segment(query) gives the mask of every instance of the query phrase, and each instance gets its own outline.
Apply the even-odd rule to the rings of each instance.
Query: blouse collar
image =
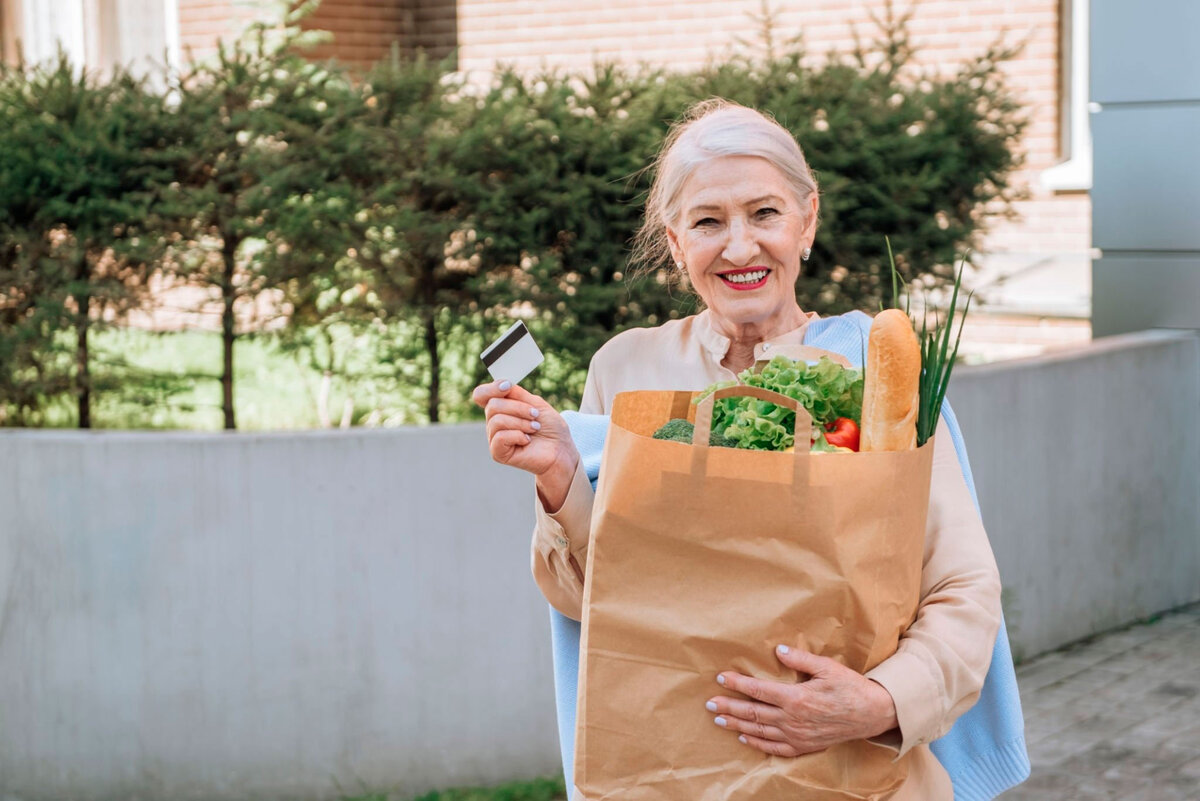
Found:
[[[696,322],[697,335],[704,348],[714,355],[718,361],[723,360],[729,351],[731,340],[717,331],[713,325],[710,310],[706,309],[697,315]],[[765,358],[769,360],[771,349],[781,345],[802,345],[808,325],[820,316],[812,311],[805,313],[804,320],[799,327],[777,336],[756,344],[754,350],[756,360]]]

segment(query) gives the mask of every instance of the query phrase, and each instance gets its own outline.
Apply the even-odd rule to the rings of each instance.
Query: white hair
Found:
[[[652,166],[655,175],[646,203],[643,223],[635,238],[633,259],[649,271],[670,263],[671,257],[666,230],[676,228],[681,214],[681,196],[684,185],[700,165],[714,158],[726,156],[751,156],[765,159],[785,177],[802,208],[806,208],[810,197],[818,192],[817,184],[798,144],[789,131],[773,119],[753,109],[719,98],[713,98],[694,104],[671,128]]]

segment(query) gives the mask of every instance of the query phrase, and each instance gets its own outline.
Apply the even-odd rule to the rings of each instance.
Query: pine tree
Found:
[[[89,333],[143,303],[148,277],[166,242],[157,234],[157,189],[168,182],[169,166],[162,154],[167,112],[160,97],[122,70],[103,81],[85,73],[61,54],[56,62],[28,69],[21,67],[6,71],[0,81],[0,152],[0,296],[0,309],[5,319],[0,350],[5,359],[0,384],[17,421],[37,420],[35,412],[68,390],[76,399],[78,427],[90,428],[93,385]],[[70,330],[74,338],[70,363],[63,359],[65,346],[56,334]]]

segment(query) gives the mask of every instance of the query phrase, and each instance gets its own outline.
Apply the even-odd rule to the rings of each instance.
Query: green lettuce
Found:
[[[738,375],[741,383],[773,390],[799,401],[812,416],[818,448],[824,441],[821,431],[824,426],[840,417],[848,417],[860,425],[863,393],[863,370],[844,368],[826,357],[811,365],[777,355],[756,374],[751,368]],[[723,436],[737,447],[749,449],[783,451],[794,447],[795,412],[773,403],[745,397],[721,399],[714,404],[713,432]],[[722,382],[709,387],[695,399],[697,403],[716,389],[728,386],[733,382]]]

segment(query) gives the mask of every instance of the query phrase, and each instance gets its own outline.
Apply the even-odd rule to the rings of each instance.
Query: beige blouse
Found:
[[[897,652],[865,675],[888,689],[896,706],[899,728],[876,739],[896,749],[898,757],[914,750],[909,777],[892,801],[952,801],[951,781],[926,744],[947,732],[955,720],[975,703],[986,675],[1001,617],[999,574],[987,537],[966,485],[944,420],[935,444],[920,601],[916,620],[901,638]],[[709,311],[654,328],[630,329],[615,336],[596,353],[591,362],[580,410],[585,413],[606,414],[616,393],[631,390],[700,390],[718,381],[735,379],[735,374],[721,365],[731,342],[712,327]],[[532,540],[532,568],[535,581],[551,605],[570,618],[581,620],[584,573],[589,543],[593,490],[580,465],[561,509],[549,513],[535,498],[537,521]],[[817,315],[811,312],[801,327],[755,347],[755,359],[770,357],[802,343],[806,327]]]

